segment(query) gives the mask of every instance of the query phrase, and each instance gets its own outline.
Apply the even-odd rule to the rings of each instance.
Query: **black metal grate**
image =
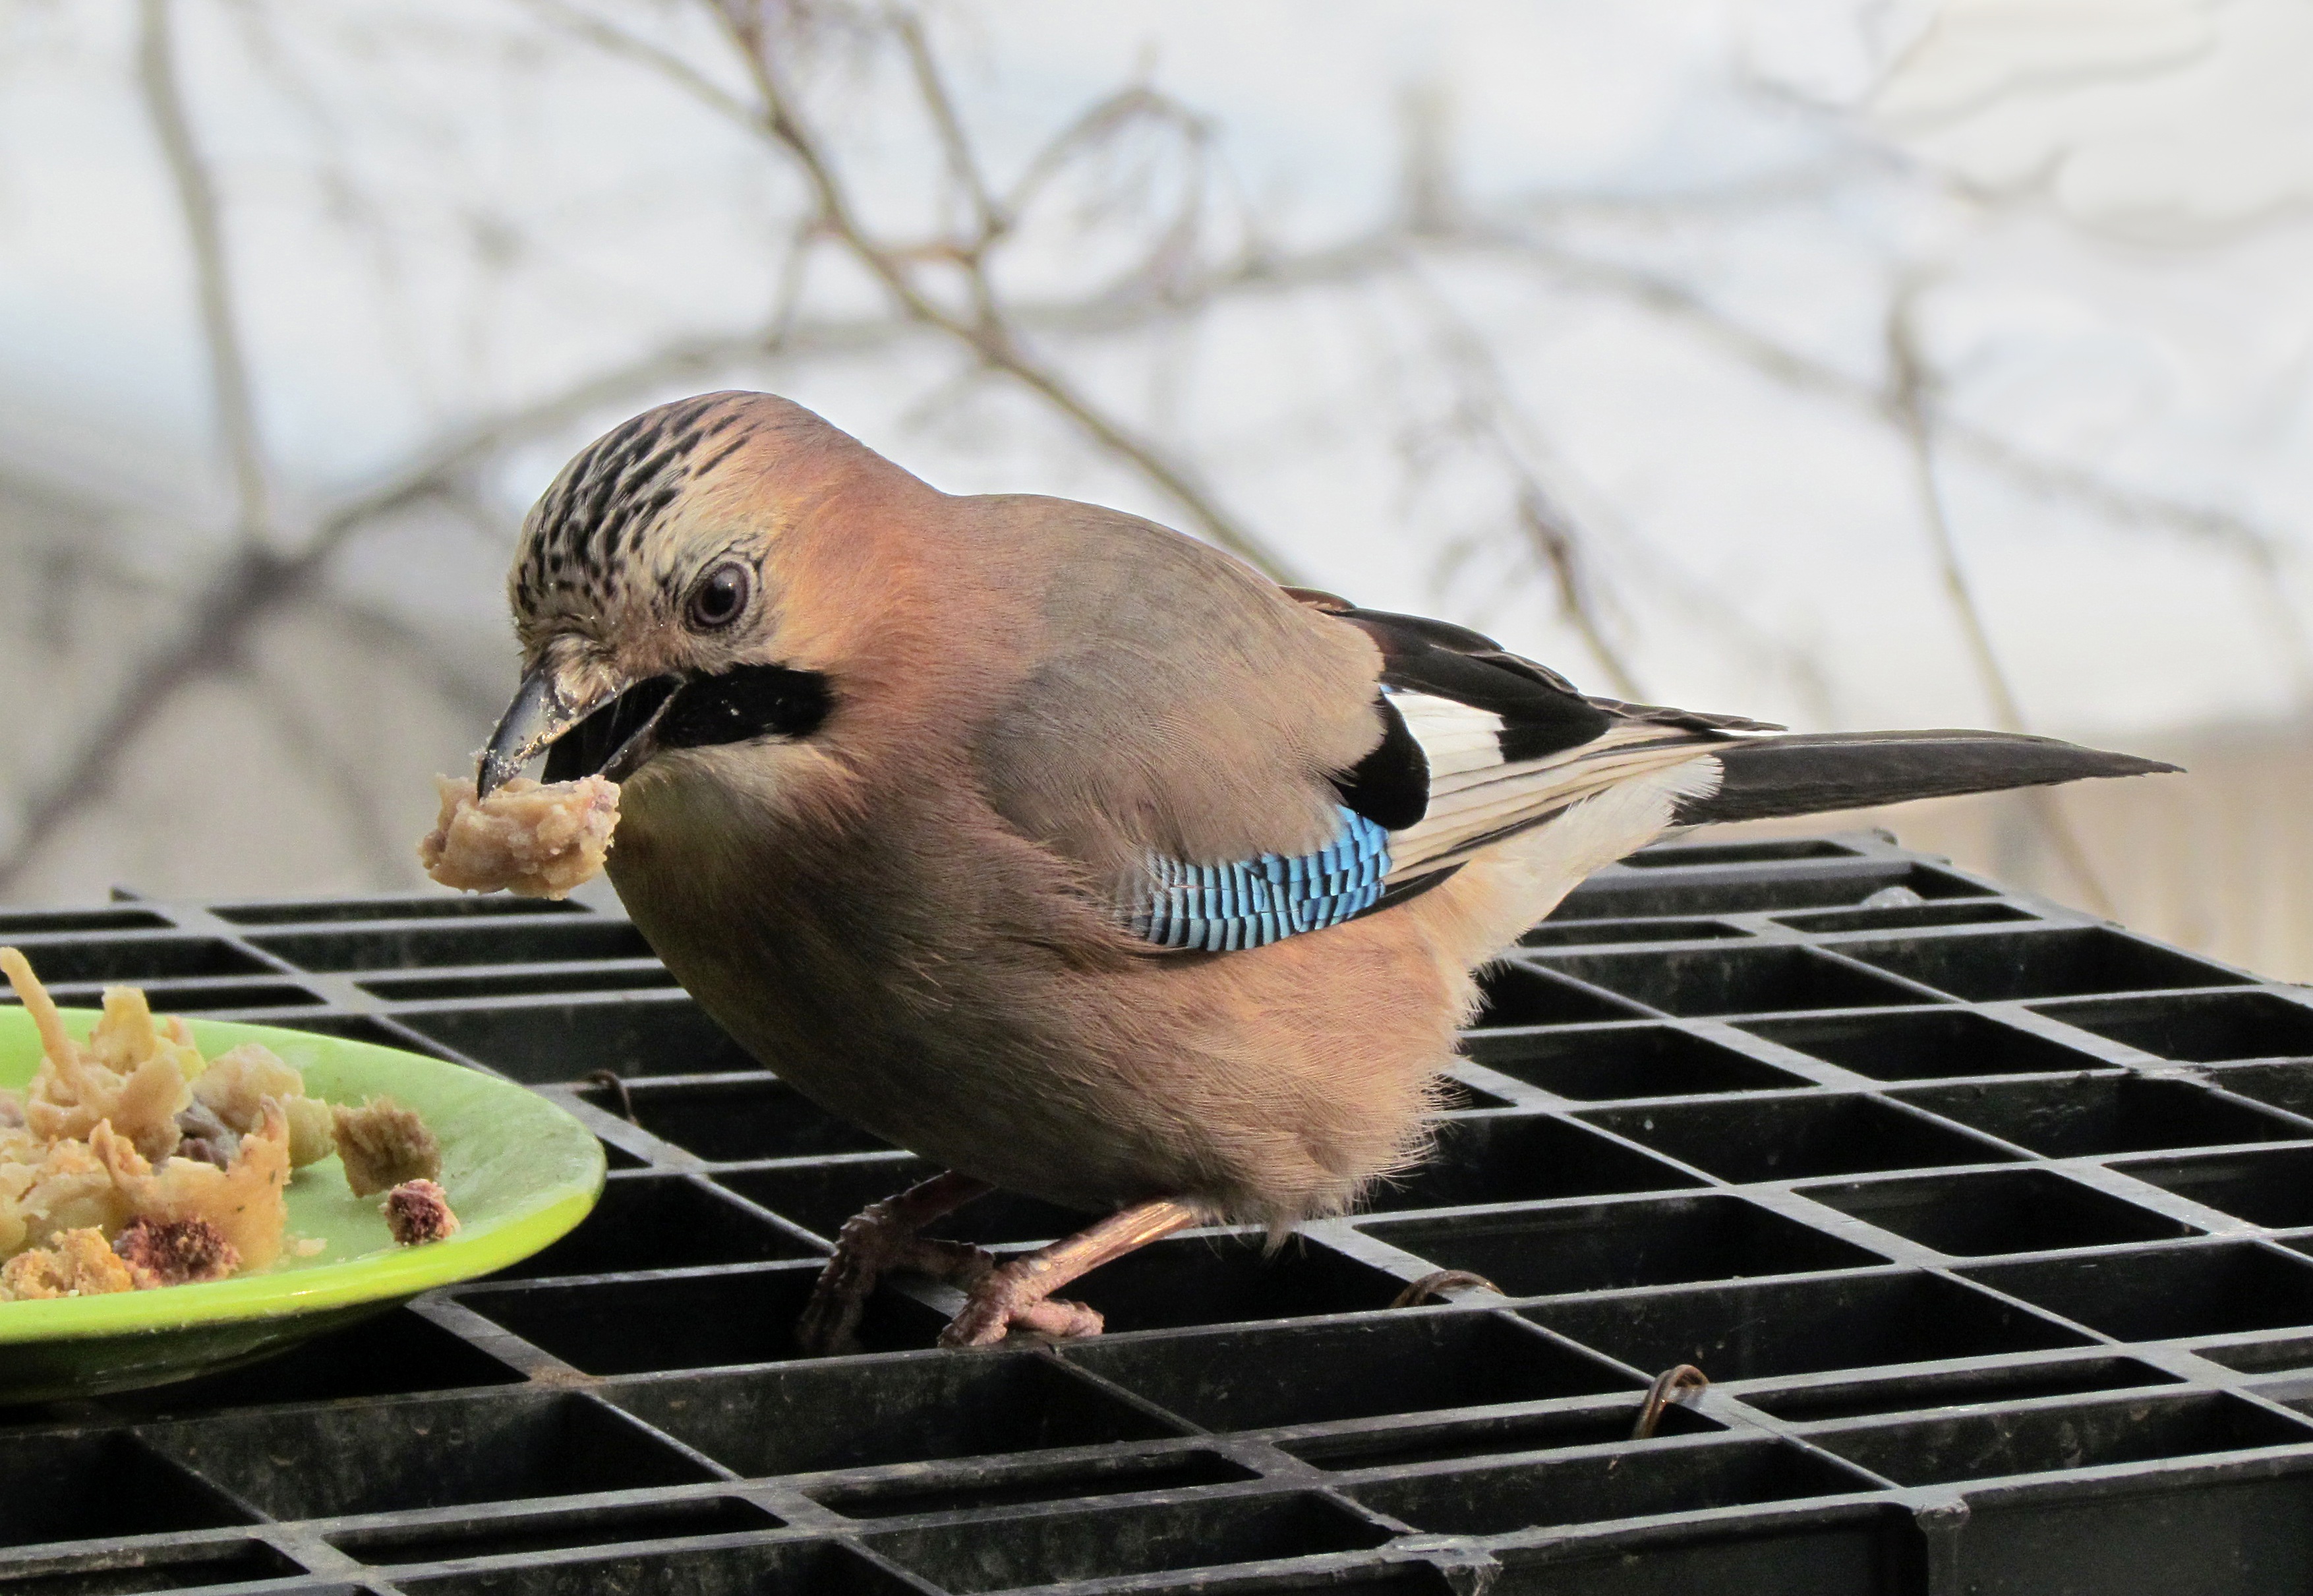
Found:
[[[792,1095],[702,1018],[619,917],[575,906],[437,897],[0,914],[67,1001],[136,980],[160,1005],[395,1043],[499,1071],[565,1102],[602,1137],[614,1167],[601,1210],[571,1238],[503,1277],[435,1294],[264,1365],[139,1395],[0,1415],[0,1589],[83,1593],[189,1588],[470,1593],[1124,1591],[1411,1592],[2265,1592],[2313,1586],[2313,993],[2251,978],[1983,883],[1864,835],[1834,840],[1658,849],[1600,875],[1494,974],[1436,1162],[1353,1219],[1316,1225],[1271,1258],[1254,1236],[1217,1230],[1166,1240],[1083,1282],[1112,1333],[1063,1348],[931,1351],[952,1297],[895,1282],[872,1305],[866,1357],[796,1360],[788,1331],[840,1220],[926,1171]],[[1081,1216],[1002,1196],[963,1211],[945,1233],[1006,1248],[1060,1236]],[[1648,1377],[1687,1362],[1715,1382],[1644,1442],[1627,1439]],[[1502,1288],[1393,1310],[1402,1287],[1440,1268],[1475,1271]]]

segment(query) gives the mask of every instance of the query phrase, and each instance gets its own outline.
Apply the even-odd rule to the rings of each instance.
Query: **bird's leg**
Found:
[[[968,1271],[985,1272],[990,1265],[979,1249],[926,1240],[916,1235],[920,1229],[994,1189],[987,1183],[951,1170],[921,1182],[892,1197],[871,1204],[842,1226],[836,1250],[820,1276],[796,1328],[797,1342],[807,1354],[821,1355],[858,1350],[856,1333],[866,1300],[882,1274],[895,1267],[918,1267],[945,1279]]]
[[[940,1345],[951,1347],[986,1345],[1001,1340],[1014,1327],[1060,1336],[1098,1335],[1104,1327],[1101,1313],[1084,1304],[1051,1299],[1051,1292],[1098,1266],[1177,1230],[1201,1222],[1208,1215],[1196,1206],[1173,1200],[1157,1200],[1121,1210],[1076,1235],[986,1270],[966,1284],[967,1304],[940,1334]]]

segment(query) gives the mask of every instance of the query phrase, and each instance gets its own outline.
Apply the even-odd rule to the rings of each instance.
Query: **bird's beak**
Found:
[[[478,796],[484,798],[517,774],[531,759],[583,720],[593,710],[617,694],[614,683],[590,692],[573,693],[564,676],[550,666],[541,666],[525,675],[480,758],[477,774]]]
[[[549,763],[548,780],[568,780],[599,772],[620,780],[648,756],[652,731],[671,700],[678,679],[667,675],[625,683],[613,681],[580,688],[550,666],[527,674],[480,757],[477,775],[478,796],[483,798],[518,774],[530,759],[582,727],[585,735],[557,749]],[[574,756],[562,758],[567,746]]]

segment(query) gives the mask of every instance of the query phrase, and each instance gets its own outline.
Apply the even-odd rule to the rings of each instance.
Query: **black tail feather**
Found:
[[[1996,732],[1949,729],[1841,734],[1798,734],[1728,742],[1713,751],[1724,765],[1724,779],[1716,793],[1684,801],[1674,822],[1681,825],[1786,816],[2096,778],[2177,772],[2180,767],[2158,761],[2083,747],[2051,738]]]

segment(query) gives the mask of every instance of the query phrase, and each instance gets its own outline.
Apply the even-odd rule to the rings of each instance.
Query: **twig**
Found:
[[[2294,694],[2300,709],[2313,708],[2313,634],[2309,634],[2304,615],[2287,595],[2284,569],[2297,552],[2284,538],[2228,509],[2186,503],[2115,484],[2071,465],[2039,459],[1995,436],[1944,419],[1938,429],[1966,447],[1981,463],[2041,495],[2068,498],[2118,525],[2142,526],[2212,543],[2233,554],[2248,569],[2267,629],[2279,643],[2294,683]]]
[[[1632,1427],[1631,1441],[1652,1440],[1667,1408],[1706,1389],[1710,1382],[1703,1371],[1693,1364],[1678,1364],[1662,1372],[1651,1382]]]
[[[914,242],[879,237],[864,225],[828,143],[784,88],[770,24],[740,0],[710,0],[746,72],[714,75],[564,0],[529,0],[535,11],[606,50],[646,66],[774,145],[809,190],[770,320],[761,325],[666,345],[541,400],[427,441],[396,472],[307,525],[300,541],[275,524],[251,381],[236,323],[217,194],[189,125],[171,45],[170,0],[140,0],[139,68],[147,108],[186,217],[224,454],[230,459],[244,549],[227,560],[188,609],[185,630],[136,666],[79,745],[32,794],[0,873],[3,892],[65,817],[103,790],[128,745],[187,684],[227,666],[264,618],[314,592],[333,553],[366,531],[456,488],[514,445],[682,382],[770,358],[787,363],[859,355],[913,339],[944,341],[1038,395],[1050,409],[1174,499],[1210,539],[1283,573],[1278,555],[1230,517],[1194,469],[1095,401],[1031,340],[1099,339],[1190,319],[1236,296],[1288,295],[1319,286],[1417,278],[1420,262],[1460,257],[1512,258],[1589,291],[1615,294],[1713,341],[1777,382],[1853,405],[1917,435],[1914,466],[1932,496],[1935,450],[1958,451],[2036,490],[2066,497],[2113,522],[2139,523],[2224,548],[2249,564],[2308,695],[2313,698],[2313,649],[2282,587],[2285,542],[2244,516],[2149,495],[2029,453],[1941,410],[1925,381],[1901,396],[1744,327],[1685,284],[1584,253],[1547,234],[1548,217],[1489,221],[1458,206],[1422,206],[1418,229],[1404,217],[1323,248],[1284,253],[1264,248],[1256,234],[1228,256],[1194,246],[1204,177],[1199,167],[1182,211],[1142,266],[1091,292],[1025,303],[998,296],[989,266],[1021,209],[1074,162],[1139,118],[1174,127],[1200,152],[1209,130],[1192,111],[1139,84],[1105,96],[1059,130],[1007,190],[986,175],[919,20],[905,8],[879,13],[884,36],[899,41],[965,215],[945,233]],[[1517,464],[1522,529],[1577,627],[1625,692],[1631,668],[1608,654],[1581,552],[1544,484],[1558,478],[1507,408],[1494,412],[1501,460]],[[835,244],[884,284],[897,313],[803,320],[805,265],[822,240]],[[1612,508],[1577,499],[1583,528],[1613,524]],[[1931,498],[1932,535],[1952,546],[1940,498]],[[1575,198],[1559,207],[1565,216],[1605,202]],[[961,272],[964,298],[946,293],[949,269]]]
[[[1054,179],[1076,154],[1095,146],[1137,119],[1152,119],[1173,125],[1192,141],[1200,141],[1208,133],[1204,122],[1178,102],[1139,83],[1116,91],[1095,101],[1051,137],[1026,163],[1003,201],[1003,211],[1014,217],[1025,212],[1045,185]]]
[[[788,155],[813,195],[817,224],[881,283],[904,317],[958,341],[978,359],[1030,389],[1106,452],[1127,463],[1180,506],[1207,539],[1287,581],[1296,575],[1283,555],[1228,514],[1192,471],[1097,405],[1059,369],[1027,354],[988,278],[986,220],[1003,221],[1000,208],[983,213],[983,232],[937,250],[891,244],[871,234],[821,137],[806,121],[779,72],[771,38],[757,11],[743,0],[707,0],[731,39],[753,84],[758,103],[746,106],[686,60],[652,43],[553,0],[532,0],[542,11],[568,19],[575,31],[604,48],[655,69],[712,108],[734,118]],[[973,304],[964,314],[940,303],[918,282],[910,268],[928,254],[945,255],[963,269]]]
[[[1922,395],[1927,381],[1917,348],[1913,319],[1913,289],[1900,291],[1888,313],[1886,339],[1890,360],[1890,407],[1903,433],[1927,531],[1947,597],[1960,624],[1968,652],[1999,726],[2008,731],[2023,731],[2026,719],[2010,681],[1999,658],[1954,539],[1935,465],[1933,447]]]
[[[1472,1272],[1456,1270],[1437,1270],[1422,1276],[1406,1285],[1390,1302],[1389,1308],[1399,1309],[1418,1306],[1451,1290],[1482,1290],[1506,1296],[1491,1280]]]
[[[138,67],[143,96],[183,210],[195,263],[199,315],[208,350],[221,436],[236,488],[240,548],[200,598],[180,635],[140,664],[58,774],[35,790],[24,807],[9,854],[0,861],[0,895],[9,891],[48,837],[106,786],[126,749],[189,684],[233,665],[254,621],[306,586],[319,558],[285,559],[275,547],[248,375],[235,319],[215,195],[185,112],[174,63],[168,0],[141,0]]]
[[[207,352],[220,438],[234,485],[241,536],[262,542],[271,536],[267,481],[248,373],[233,304],[229,266],[215,191],[188,118],[174,57],[170,0],[140,0],[138,74],[145,106],[166,162],[185,221],[195,271],[198,315]]]
[[[464,719],[480,727],[504,711],[504,692],[457,668],[445,656],[440,643],[398,616],[332,595],[326,604],[328,623],[394,657],[401,668],[416,673],[430,685],[435,694]]]
[[[442,439],[393,477],[345,501],[319,522],[295,555],[283,555],[260,543],[244,543],[191,604],[180,632],[140,661],[61,767],[27,798],[7,853],[0,858],[0,896],[5,896],[58,828],[108,789],[119,760],[182,691],[233,664],[250,632],[278,608],[310,590],[336,552],[360,532],[431,497],[462,472],[501,448],[552,430],[603,402],[685,367],[696,353],[679,345],[576,385],[544,401],[497,417]]]
[[[303,586],[304,571],[265,549],[251,547],[232,560],[198,603],[179,637],[140,663],[109,709],[96,719],[84,739],[58,772],[27,800],[8,856],[0,861],[0,897],[4,897],[52,834],[109,787],[113,772],[133,741],[148,728],[182,690],[232,663],[247,627]]]
[[[0,863],[0,896],[11,890],[64,824],[108,789],[118,763],[182,691],[214,674],[237,655],[242,637],[281,604],[306,592],[339,550],[372,527],[420,506],[509,448],[550,435],[594,412],[623,405],[670,385],[721,374],[736,362],[776,357],[796,361],[865,355],[919,333],[919,322],[889,315],[828,318],[790,326],[782,313],[764,327],[673,341],[538,400],[451,430],[414,449],[400,467],[339,503],[316,520],[293,556],[247,549],[230,558],[189,604],[183,630],[138,663],[75,747],[25,799]],[[1362,239],[1289,260],[1239,264],[1209,275],[1195,290],[1202,301],[1238,293],[1277,294],[1311,284],[1352,278],[1373,269],[1380,246]],[[1078,337],[1129,331],[1173,312],[1174,307],[1145,299],[1037,301],[1015,313],[1016,322]]]
[[[888,22],[900,40],[922,101],[936,129],[953,181],[966,198],[972,209],[973,234],[983,246],[1001,236],[1010,225],[1006,210],[998,205],[989,190],[917,14],[896,5],[887,12]]]
[[[290,751],[330,792],[362,851],[368,856],[374,884],[380,887],[393,886],[407,871],[408,845],[393,835],[378,802],[378,788],[333,752],[327,730],[288,690],[268,675],[257,661],[245,656],[237,660],[232,675],[277,723]]]
[[[631,1091],[627,1081],[619,1072],[607,1068],[594,1071],[582,1079],[588,1083],[610,1091],[618,1102],[620,1115],[630,1124],[639,1126],[640,1123],[635,1109]]]
[[[1940,489],[1923,397],[1929,381],[1919,352],[1913,319],[1918,285],[1901,287],[1891,303],[1886,329],[1889,359],[1889,403],[1904,436],[1913,466],[1925,525],[1945,589],[1982,683],[2002,730],[2023,732],[2027,722],[2012,684],[2000,660],[1965,569]],[[2030,790],[2025,798],[2042,831],[2096,912],[2109,917],[2114,913],[2112,901],[2075,830],[2050,792]]]
[[[1095,407],[1057,371],[1028,358],[1002,318],[985,323],[964,322],[923,292],[909,273],[900,253],[872,239],[822,144],[806,125],[778,73],[769,39],[757,16],[740,10],[734,0],[716,0],[717,9],[739,45],[761,101],[760,125],[763,133],[788,152],[811,184],[827,227],[885,287],[907,315],[956,338],[987,363],[1039,393],[1104,448],[1128,461],[1183,507],[1210,540],[1284,580],[1292,580],[1291,569],[1283,558],[1226,514],[1188,472]],[[967,262],[968,274],[981,278],[987,269],[984,255]],[[975,294],[975,300],[990,303],[993,295]]]
[[[1623,655],[1604,636],[1588,590],[1577,537],[1571,521],[1537,483],[1529,480],[1519,484],[1517,521],[1554,580],[1561,614],[1573,625],[1606,675],[1615,692],[1632,701],[1647,697]]]
[[[1930,392],[1915,395],[1918,417],[1934,439],[2031,490],[2071,500],[2115,522],[2146,526],[2226,548],[2256,573],[2266,622],[2290,663],[2300,704],[2313,705],[2313,634],[2281,587],[2280,572],[2293,553],[2288,540],[2236,512],[2194,504],[2115,483],[2071,464],[2049,461],[1940,410]],[[1689,286],[1640,269],[1582,254],[1553,242],[1470,223],[1451,244],[1461,251],[1516,258],[1545,267],[1571,285],[1622,297],[1703,335],[1748,366],[1794,390],[1818,394],[1867,411],[1901,428],[1905,422],[1892,392],[1759,333],[1724,313]]]
[[[1586,572],[1581,533],[1574,518],[1546,488],[1529,459],[1550,453],[1538,428],[1516,400],[1507,376],[1482,339],[1416,270],[1406,272],[1406,282],[1435,325],[1437,340],[1448,367],[1459,379],[1472,427],[1514,481],[1517,523],[1552,583],[1561,615],[1575,628],[1616,691],[1633,700],[1646,696],[1629,661],[1606,636]],[[1412,216],[1409,225],[1444,226],[1443,214]],[[1432,186],[1445,187],[1441,177]]]

